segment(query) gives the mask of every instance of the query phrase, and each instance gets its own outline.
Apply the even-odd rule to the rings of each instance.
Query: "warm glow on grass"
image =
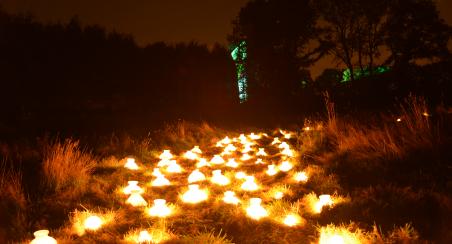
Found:
[[[234,168],[236,168],[240,165],[234,160],[236,159],[230,159],[226,164],[226,166]]]
[[[319,231],[320,233],[319,244],[352,244],[369,243],[369,242],[363,233],[358,228],[356,231],[352,231],[351,229],[344,226],[338,227],[333,225],[329,225],[325,227],[321,227]]]
[[[225,160],[219,155],[214,155],[212,159],[210,161],[211,164],[215,164],[217,165],[225,163]]]
[[[102,226],[103,222],[101,218],[95,215],[92,215],[85,219],[84,224],[84,228],[87,230],[93,230],[93,231],[97,230]]]
[[[198,154],[202,154],[202,152],[200,148],[198,147],[200,146],[194,146],[191,150],[192,152]]]
[[[293,164],[288,161],[284,161],[278,166],[279,170],[280,170],[284,172],[286,172],[292,169],[293,168]]]
[[[294,176],[293,175],[293,179],[297,182],[307,182],[308,178],[308,175],[303,171],[299,172],[296,172]]]
[[[249,138],[253,140],[257,140],[261,138],[261,135],[257,135],[253,133],[249,134],[251,135],[248,135]]]
[[[200,158],[198,162],[196,163],[196,167],[199,168],[205,167],[209,167],[210,165],[205,158]]]
[[[245,153],[244,153],[240,159],[240,160],[245,161],[250,160],[252,158],[249,154]]]
[[[273,165],[268,165],[268,169],[266,170],[266,174],[270,176],[276,175],[278,172],[278,171],[275,165],[271,164]]]
[[[134,230],[130,232],[125,235],[124,240],[127,243],[138,243],[142,244],[155,243],[160,243],[168,241],[172,238],[172,234],[168,232],[165,228],[154,228],[154,227],[149,229],[143,230]]]
[[[340,203],[347,202],[349,199],[343,197],[337,196],[333,196],[326,194],[320,195],[318,198],[315,193],[311,193],[304,196],[303,199],[305,205],[308,206],[308,210],[312,213],[316,214],[321,213],[323,208],[327,206],[331,207],[335,205]]]
[[[261,206],[261,204],[262,200],[259,198],[251,198],[249,204],[249,205],[246,209],[247,216],[248,216],[253,219],[258,220],[262,218],[267,216],[268,214],[265,208]]]
[[[173,158],[173,156],[170,151],[171,150],[164,150],[162,154],[159,155],[159,159],[164,160],[169,160]]]
[[[255,154],[258,156],[267,156],[267,153],[266,153],[264,148],[259,148],[257,153]]]
[[[171,160],[169,165],[167,166],[166,171],[166,172],[173,173],[181,173],[183,171],[182,167],[178,164],[177,164],[176,160]]]
[[[184,153],[183,157],[190,160],[194,160],[198,159],[198,154],[197,154],[192,151],[188,151]]]
[[[187,203],[191,203],[193,204],[201,202],[207,200],[208,196],[207,190],[203,190],[199,189],[199,185],[195,184],[193,184],[188,186],[188,190],[183,194],[181,198],[182,198],[183,202]]]
[[[247,175],[245,172],[241,171],[235,173],[235,178],[240,179],[244,179],[248,176]]]
[[[271,145],[280,144],[281,142],[278,137],[275,137],[272,142]]]
[[[262,162],[264,161],[260,158],[258,158],[255,163],[256,164],[265,164],[265,162]]]
[[[298,225],[301,223],[301,217],[299,215],[295,214],[289,214],[284,218],[283,223],[288,226],[291,227]]]
[[[82,211],[75,210],[71,215],[70,220],[72,224],[72,229],[76,234],[80,236],[84,235],[86,231],[95,231],[100,229],[100,228],[113,222],[115,215],[113,212],[99,213],[94,213],[88,210]]]
[[[286,155],[284,156],[292,157],[294,156],[294,152],[290,149],[288,148],[284,148],[281,152],[281,154]]]

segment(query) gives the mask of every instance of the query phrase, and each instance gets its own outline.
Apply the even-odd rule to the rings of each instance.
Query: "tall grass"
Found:
[[[44,153],[43,170],[45,185],[56,192],[60,192],[65,190],[80,191],[84,191],[89,180],[91,174],[96,164],[95,160],[91,154],[80,148],[79,143],[80,142],[69,139],[64,141],[64,143],[57,141],[47,147]]]

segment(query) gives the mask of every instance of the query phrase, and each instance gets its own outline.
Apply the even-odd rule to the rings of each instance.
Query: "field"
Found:
[[[166,127],[151,136],[134,140],[128,137],[107,140],[89,151],[75,139],[40,139],[38,149],[2,144],[3,160],[1,166],[0,197],[0,239],[4,243],[31,242],[34,231],[45,229],[60,243],[389,243],[446,242],[451,241],[452,188],[451,167],[450,114],[429,111],[423,99],[411,98],[401,105],[397,112],[382,116],[376,121],[363,122],[336,116],[333,105],[327,103],[328,117],[281,129],[262,129],[226,130],[201,123],[180,122]]]

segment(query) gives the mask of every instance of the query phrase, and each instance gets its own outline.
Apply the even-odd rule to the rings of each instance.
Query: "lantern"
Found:
[[[321,212],[323,207],[326,206],[330,206],[334,204],[334,203],[330,195],[326,194],[322,195],[320,195],[319,198],[318,202],[315,204],[314,209],[316,213],[320,213]]]
[[[256,184],[254,180],[254,176],[247,176],[245,177],[245,181],[246,182],[242,183],[241,188],[246,191],[255,191],[259,188],[257,184]]]
[[[273,198],[278,200],[283,198],[284,194],[284,193],[280,191],[276,191],[275,193],[274,191]]]
[[[126,161],[126,165],[125,163],[124,167],[129,169],[132,170],[138,170],[139,168],[137,164],[136,163],[134,158],[127,158]]]
[[[235,196],[235,192],[231,191],[228,191],[224,192],[223,202],[236,205],[241,201]]]
[[[160,170],[159,168],[154,168],[152,174],[152,175],[156,177],[161,176],[163,175]]]
[[[166,171],[170,173],[181,173],[182,171],[181,165],[177,164],[176,160],[171,160],[169,165],[167,166]]]
[[[144,206],[148,205],[147,204],[147,203],[144,199],[139,192],[133,190],[130,196],[127,200],[126,203],[127,203],[135,207]]]
[[[272,142],[271,145],[280,144],[281,142],[278,137],[275,137]]]
[[[278,173],[278,170],[277,170],[275,165],[271,164],[273,165],[268,165],[268,168],[266,172],[267,175],[272,176]]]
[[[289,157],[293,157],[294,155],[293,151],[289,148],[284,148],[282,152],[280,153]]]
[[[244,154],[249,152],[252,151],[251,145],[249,144],[245,144],[245,145],[241,152],[244,153]]]
[[[297,172],[294,176],[294,180],[298,182],[307,182],[308,178],[307,174],[304,172]]]
[[[123,193],[128,195],[131,194],[132,191],[136,191],[140,193],[140,194],[144,192],[144,190],[140,187],[138,185],[138,181],[128,181],[128,186],[127,186],[123,189]]]
[[[197,168],[201,168],[206,166],[210,166],[206,159],[202,158],[200,158],[196,165]]]
[[[296,226],[296,225],[300,224],[301,220],[301,219],[298,215],[294,214],[289,214],[284,218],[283,222],[284,224],[290,227]]]
[[[163,186],[170,185],[170,183],[168,179],[166,179],[164,175],[160,175],[155,179],[151,182],[152,187],[153,186]]]
[[[255,163],[256,164],[265,164],[261,158],[258,158]]]
[[[288,161],[284,161],[278,166],[280,167],[278,167],[281,171],[286,172],[292,169],[293,168],[293,164]]]
[[[258,156],[267,156],[267,153],[266,153],[264,148],[259,148],[257,153],[255,154]]]
[[[101,218],[95,215],[92,215],[85,219],[85,220],[83,224],[85,229],[94,231],[99,229],[103,224],[103,222]]]
[[[247,215],[253,219],[258,220],[268,215],[267,211],[261,205],[262,200],[259,198],[251,198],[250,200],[250,204],[247,208],[246,211]]]
[[[189,175],[188,180],[188,182],[191,183],[199,181],[201,181],[205,180],[205,175],[197,169],[196,169]]]
[[[166,200],[162,199],[155,199],[154,201],[154,205],[148,210],[148,214],[151,216],[159,217],[163,218],[168,216],[171,214],[171,210],[166,204]]]
[[[211,182],[219,185],[228,185],[230,182],[230,180],[225,176],[221,174],[221,170],[216,170],[212,171],[213,175],[211,179]]]
[[[160,154],[159,158],[162,160],[169,160],[173,158],[173,156],[170,151],[171,150],[164,150],[162,154]]]
[[[29,243],[31,244],[57,244],[57,240],[52,237],[48,236],[49,232],[49,230],[37,230],[39,231],[35,231],[33,234],[35,238]]]
[[[187,203],[191,203],[193,204],[201,202],[207,200],[208,196],[208,195],[206,190],[201,190],[199,189],[199,185],[195,184],[192,184],[188,186],[189,188],[182,196],[182,200]]]
[[[200,146],[194,146],[191,150],[192,152],[198,154],[202,154],[202,152],[199,147]]]
[[[244,179],[248,176],[247,175],[245,172],[241,171],[239,173],[238,171],[235,175],[235,178],[240,179]]]
[[[261,136],[259,135],[257,135],[253,133],[251,133],[248,137],[253,140],[257,140],[261,138]]]
[[[151,243],[153,239],[152,238],[152,237],[147,230],[142,230],[144,231],[140,231],[138,237],[138,243]]]
[[[252,159],[251,158],[251,156],[249,154],[245,153],[244,153],[240,159],[240,160],[245,161]]]
[[[171,164],[171,160],[169,159],[162,159],[158,162],[157,166],[159,167],[163,167],[167,166]]]
[[[225,163],[225,160],[219,155],[214,155],[210,162],[210,163],[215,164],[221,164]]]
[[[186,151],[184,154],[184,158],[191,160],[196,160],[198,157],[198,155],[192,151]]]
[[[230,159],[226,164],[226,166],[234,168],[237,168],[239,164],[233,159]]]

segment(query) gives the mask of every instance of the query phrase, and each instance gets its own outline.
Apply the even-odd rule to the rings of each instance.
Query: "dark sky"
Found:
[[[138,44],[143,45],[157,41],[174,42],[196,41],[210,45],[216,42],[226,44],[226,37],[232,30],[232,21],[237,15],[241,7],[245,5],[248,0],[0,0],[0,4],[7,11],[13,13],[30,13],[42,21],[61,21],[65,22],[77,14],[83,24],[98,24],[106,27],[110,30],[115,29],[120,32],[132,34],[135,38]],[[441,14],[448,24],[452,26],[452,0],[436,0]],[[311,71],[315,78],[326,66],[331,66],[333,62],[328,58],[320,60]]]
[[[27,12],[44,21],[66,21],[76,14],[83,23],[102,25],[110,29],[115,29],[121,32],[133,34],[139,44],[145,44],[157,41],[175,42],[195,40],[202,43],[212,44],[216,42],[225,44],[227,35],[231,30],[231,22],[239,12],[240,8],[246,4],[247,0],[0,0],[0,4],[9,12]],[[436,0],[443,18],[452,26],[452,0]]]

